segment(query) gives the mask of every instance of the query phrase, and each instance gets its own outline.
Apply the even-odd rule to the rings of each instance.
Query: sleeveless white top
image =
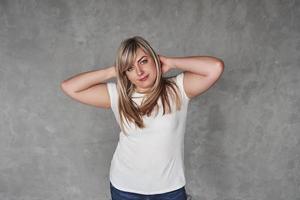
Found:
[[[144,116],[143,120],[146,127],[141,129],[132,124],[125,124],[125,130],[129,136],[124,135],[122,131],[119,134],[119,140],[111,161],[110,172],[109,178],[113,186],[120,190],[130,192],[145,194],[157,194],[172,191],[180,188],[184,186],[186,182],[185,178],[184,155],[184,140],[186,120],[188,106],[190,99],[186,94],[183,87],[183,79],[184,73],[182,72],[176,76],[176,82],[180,90],[182,101],[181,110],[176,111],[176,105],[172,103],[172,114],[161,115],[163,111],[160,99],[159,102],[159,111],[158,115]],[[114,114],[116,120],[120,126],[118,108],[118,94],[115,82],[107,82],[108,90],[111,102],[111,108]],[[131,97],[139,106],[144,95],[141,93],[134,93]]]

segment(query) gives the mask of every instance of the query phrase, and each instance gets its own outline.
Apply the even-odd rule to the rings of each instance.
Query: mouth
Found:
[[[146,75],[146,76],[140,79],[139,80],[139,81],[143,81],[147,80],[147,79],[149,75]]]

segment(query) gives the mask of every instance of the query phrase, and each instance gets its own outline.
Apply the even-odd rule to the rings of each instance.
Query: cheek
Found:
[[[157,75],[157,70],[155,66],[155,64],[152,68],[152,70],[153,74]]]
[[[151,71],[155,73],[156,71],[156,66],[154,62],[152,62],[148,64],[150,65],[146,66],[150,69],[151,69]]]
[[[132,74],[128,74],[126,75],[128,79],[131,83],[134,83],[134,78]]]

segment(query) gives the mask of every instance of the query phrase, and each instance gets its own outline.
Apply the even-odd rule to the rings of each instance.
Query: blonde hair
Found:
[[[148,42],[143,38],[139,36],[135,36],[130,38],[123,40],[118,48],[115,62],[117,83],[117,88],[119,96],[118,103],[119,113],[120,119],[121,129],[126,136],[127,134],[124,129],[124,122],[132,122],[140,128],[145,128],[145,126],[142,117],[145,115],[150,116],[155,107],[156,111],[156,116],[158,112],[158,106],[157,101],[161,98],[163,109],[163,115],[171,112],[170,99],[174,99],[176,104],[176,110],[180,110],[182,101],[178,92],[178,87],[173,80],[169,80],[163,77],[162,76],[161,64],[158,56]],[[138,48],[140,48],[154,60],[156,67],[157,72],[157,76],[154,84],[150,91],[151,92],[146,93],[143,100],[141,105],[139,107],[131,98],[134,91],[134,86],[127,77],[126,70],[131,67],[134,62],[136,54]]]

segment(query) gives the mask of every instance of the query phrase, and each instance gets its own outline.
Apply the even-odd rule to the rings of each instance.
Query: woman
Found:
[[[204,92],[218,80],[224,69],[224,64],[222,60],[209,56],[169,57],[157,55],[148,42],[140,36],[134,36],[123,41],[118,49],[114,65],[103,69],[91,71],[79,74],[64,81],[61,86],[64,92],[79,102],[102,108],[111,108],[121,130],[118,143],[111,162],[110,173],[110,187],[112,200],[124,200],[153,199],[185,200],[187,197],[185,189],[184,158],[184,139],[187,110],[190,100]],[[182,70],[177,76],[167,78],[162,75],[174,68]],[[110,79],[116,77],[117,82],[104,82]]]

